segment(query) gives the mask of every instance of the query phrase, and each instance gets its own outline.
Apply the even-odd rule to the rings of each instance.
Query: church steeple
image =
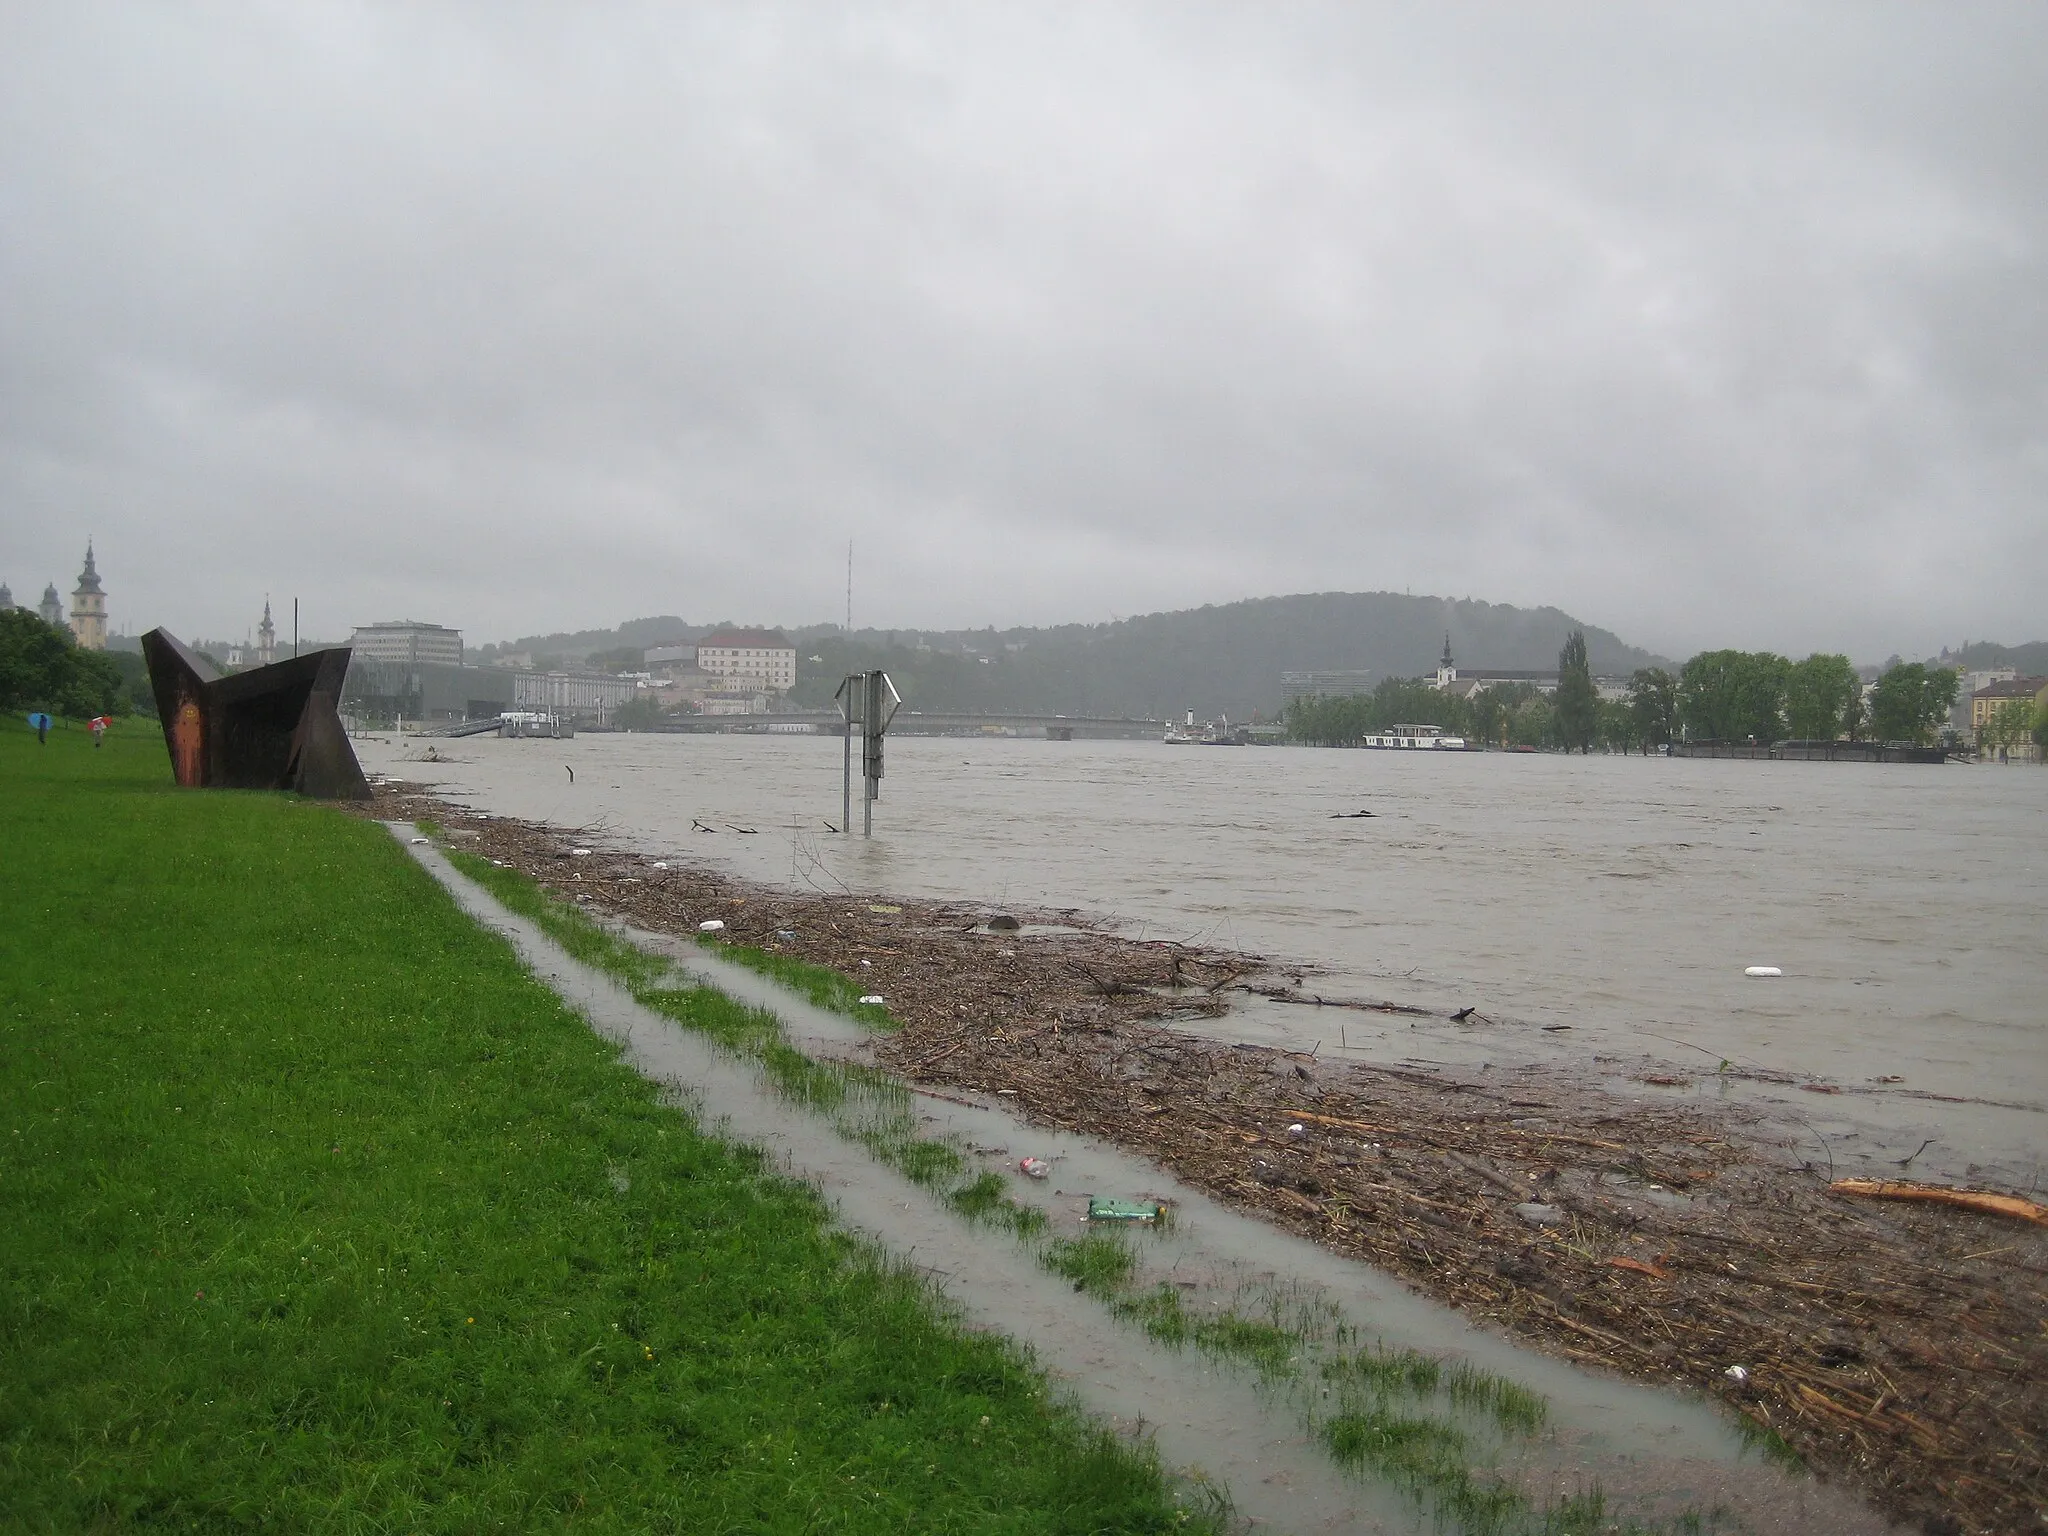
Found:
[[[270,665],[276,660],[275,629],[272,619],[270,604],[266,595],[262,620],[258,629],[257,661],[259,665]]]
[[[83,569],[73,594],[70,615],[70,625],[80,649],[104,651],[106,644],[105,594],[96,567],[93,546],[89,538]]]
[[[1449,635],[1446,630],[1443,652],[1436,678],[1436,686],[1440,689],[1447,689],[1458,680],[1457,668],[1452,655]]]

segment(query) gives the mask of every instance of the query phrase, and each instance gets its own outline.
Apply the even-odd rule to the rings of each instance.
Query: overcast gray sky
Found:
[[[2048,5],[1986,5],[987,5],[46,4],[0,5],[0,574],[22,602],[71,583],[90,532],[119,626],[228,637],[299,595],[311,633],[404,614],[462,627],[472,643],[653,613],[797,624],[839,615],[846,540],[856,542],[855,623],[906,627],[1077,621],[1292,591],[1394,589],[1561,607],[1675,656],[1706,645],[1916,653],[1966,638],[2048,636]]]

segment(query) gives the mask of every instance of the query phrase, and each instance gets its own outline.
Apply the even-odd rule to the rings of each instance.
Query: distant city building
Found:
[[[2013,675],[1987,684],[1970,695],[1970,729],[1981,734],[1994,713],[2009,703],[2021,701],[2031,704],[2048,686],[2048,678]]]
[[[104,591],[96,569],[93,547],[89,540],[82,571],[73,594],[70,615],[70,626],[80,649],[102,651],[106,648],[107,628]]]
[[[269,601],[266,596],[262,618],[258,630],[258,640],[255,659],[258,665],[270,665],[276,661],[276,633]]]
[[[700,713],[710,716],[724,716],[762,714],[769,713],[770,702],[766,693],[729,690],[705,694],[699,702]]]
[[[0,582],[0,613],[11,612],[15,606],[10,588],[4,582]]]
[[[1453,658],[1448,633],[1446,633],[1443,653],[1435,677],[1435,687],[1463,698],[1493,687],[1513,683],[1528,684],[1543,693],[1555,693],[1560,677],[1556,670],[1533,671],[1473,669],[1461,671]]]
[[[53,582],[47,585],[38,609],[39,615],[45,623],[53,627],[64,626],[65,616],[62,601]]]
[[[513,674],[513,700],[515,708],[608,722],[613,711],[636,695],[639,687],[635,679],[604,674],[546,672]]]
[[[697,647],[693,644],[647,648],[643,654],[644,664],[658,675],[667,676],[680,669],[686,671],[697,667]]]
[[[463,649],[461,631],[434,624],[406,620],[381,622],[358,627],[353,632],[351,643],[355,656],[365,660],[422,664],[461,665]]]
[[[698,668],[737,686],[781,692],[796,686],[796,648],[779,630],[735,629],[716,632],[699,640],[696,647]]]

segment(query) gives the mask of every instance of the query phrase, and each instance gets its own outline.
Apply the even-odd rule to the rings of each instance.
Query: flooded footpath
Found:
[[[1771,1462],[1755,1434],[1717,1405],[1534,1354],[1411,1291],[1394,1278],[1243,1213],[1125,1147],[1036,1123],[994,1094],[913,1091],[906,1100],[914,1131],[889,1154],[872,1126],[904,1113],[871,1068],[875,1031],[677,934],[613,925],[642,951],[666,958],[677,986],[706,986],[772,1016],[782,1045],[814,1063],[852,1062],[853,1100],[808,1101],[755,1059],[723,1049],[648,1007],[614,976],[578,962],[535,923],[504,908],[432,846],[411,850],[470,913],[511,940],[529,966],[716,1133],[762,1148],[783,1171],[818,1186],[848,1226],[923,1271],[971,1321],[1020,1340],[1093,1411],[1154,1442],[1167,1464],[1218,1488],[1245,1523],[1293,1531],[1640,1529],[1874,1532],[1892,1527],[1856,1498]],[[1087,1219],[1092,1201],[1111,1194],[1166,1217],[1111,1231]],[[920,1176],[900,1148],[944,1148],[961,1164],[942,1181]],[[487,838],[442,824],[452,847],[484,849]],[[1045,1178],[1024,1175],[1023,1157],[1041,1160]]]

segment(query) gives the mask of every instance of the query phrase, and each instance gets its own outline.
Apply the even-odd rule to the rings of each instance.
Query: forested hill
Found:
[[[1165,717],[1192,708],[1200,717],[1276,714],[1284,702],[1283,671],[1336,670],[1368,673],[1365,688],[1384,677],[1433,673],[1447,632],[1461,668],[1552,669],[1568,632],[1583,627],[1594,672],[1620,675],[1662,659],[1553,608],[1538,609],[1387,593],[1322,593],[1250,600],[1091,625],[936,633],[858,631],[849,647],[834,626],[793,631],[799,646],[798,703],[823,704],[846,671],[886,666],[912,708]]]

